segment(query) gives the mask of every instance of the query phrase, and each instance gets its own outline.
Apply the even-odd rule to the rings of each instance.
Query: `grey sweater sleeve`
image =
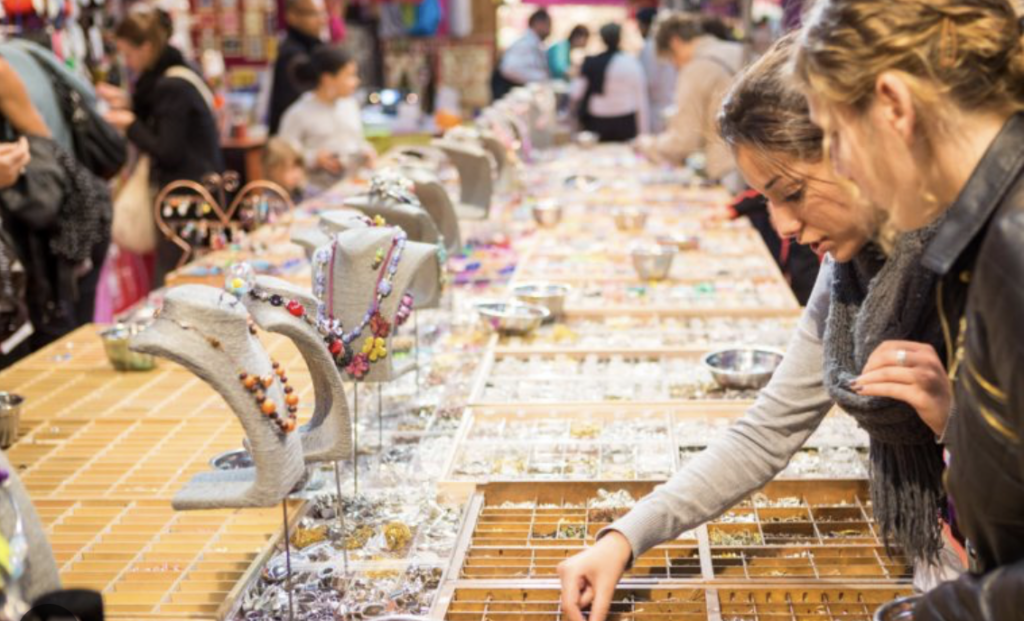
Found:
[[[752,492],[766,484],[781,471],[819,425],[833,404],[823,385],[822,336],[828,312],[831,264],[824,263],[812,295],[790,342],[784,360],[753,406],[716,441],[669,480],[643,499],[628,513],[598,535],[602,536],[609,530],[617,530],[630,541],[634,560],[649,549],[720,515]]]

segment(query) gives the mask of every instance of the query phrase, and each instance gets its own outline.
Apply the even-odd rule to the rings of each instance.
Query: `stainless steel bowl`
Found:
[[[491,329],[502,334],[519,335],[526,335],[537,329],[550,315],[550,311],[544,307],[516,302],[494,302],[478,304],[476,309],[481,318],[483,323]]]
[[[527,304],[546,308],[550,314],[546,321],[553,321],[564,314],[564,309],[566,298],[571,289],[568,285],[553,283],[524,283],[513,288],[513,296],[517,301]]]
[[[674,247],[661,245],[635,247],[631,252],[633,264],[639,278],[643,280],[662,280],[668,278],[676,251]]]
[[[922,597],[918,595],[899,598],[887,603],[882,606],[878,609],[873,617],[874,621],[912,621],[914,617],[913,610],[916,604]]]
[[[700,237],[696,235],[666,235],[657,237],[657,243],[665,245],[673,246],[679,251],[695,251],[700,249]]]
[[[552,228],[558,225],[562,216],[562,206],[552,203],[538,203],[532,206],[532,214],[534,219],[538,225],[544,228]]]
[[[723,388],[736,389],[760,389],[766,385],[783,359],[783,354],[777,350],[766,348],[749,347],[724,349],[712,352],[704,356],[702,363],[711,373],[714,378]]]
[[[235,449],[218,454],[209,461],[210,466],[216,470],[230,470],[252,468],[255,464],[248,450],[244,449]]]
[[[645,226],[648,215],[646,211],[634,208],[621,208],[613,211],[613,216],[617,229],[621,231],[637,231],[642,230]]]
[[[597,190],[602,186],[601,182],[598,178],[591,175],[580,174],[582,175],[571,175],[565,178],[564,183],[567,188],[576,189],[585,192],[593,192]]]
[[[127,324],[119,323],[99,333],[103,342],[106,355],[114,368],[119,371],[144,371],[153,369],[156,365],[156,359],[153,355],[132,351],[129,347],[130,338],[145,327],[138,324]]]

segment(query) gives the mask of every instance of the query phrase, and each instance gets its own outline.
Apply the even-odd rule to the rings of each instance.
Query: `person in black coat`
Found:
[[[278,56],[274,66],[273,81],[269,106],[268,121],[270,134],[275,135],[278,131],[284,113],[299,97],[304,91],[293,77],[294,63],[302,58],[311,56],[314,50],[324,44],[319,35],[327,22],[323,6],[314,0],[287,0],[285,7],[285,18],[287,25],[287,33],[278,50]]]
[[[118,48],[128,68],[138,74],[130,109],[127,104],[127,95],[107,85],[97,90],[113,107],[106,117],[111,124],[125,131],[131,142],[143,153],[151,157],[150,184],[157,189],[177,180],[201,181],[209,173],[223,173],[224,165],[212,95],[200,76],[188,65],[180,51],[168,44],[172,29],[169,17],[161,10],[132,10],[115,30]],[[160,286],[167,272],[173,269],[181,255],[181,249],[162,237],[158,246],[154,285]]]

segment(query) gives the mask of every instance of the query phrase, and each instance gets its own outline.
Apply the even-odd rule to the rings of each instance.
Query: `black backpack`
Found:
[[[49,63],[50,59],[44,58],[42,53],[35,49],[27,48],[34,57],[37,63],[48,75],[57,96],[60,108],[71,129],[75,157],[85,168],[104,180],[112,179],[126,165],[128,154],[127,143],[124,137],[83,101],[82,95],[57,71]]]
[[[6,231],[0,221],[0,347],[4,347],[9,339],[19,331],[28,321],[29,316],[26,298],[27,275],[10,234]]]

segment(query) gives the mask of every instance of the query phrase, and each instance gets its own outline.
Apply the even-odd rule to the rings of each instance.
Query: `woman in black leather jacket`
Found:
[[[868,199],[888,207],[893,223],[902,230],[918,229],[946,216],[923,258],[924,265],[942,277],[937,291],[956,403],[943,435],[950,455],[947,486],[970,556],[971,572],[926,594],[914,609],[914,621],[974,619],[1001,621],[1024,618],[1024,333],[1020,324],[1024,313],[1024,32],[1010,0],[826,0],[818,5],[807,25],[794,63],[817,119],[823,126],[836,169],[851,179]],[[872,381],[901,384],[915,372],[913,355],[891,350],[880,354],[884,368]]]

